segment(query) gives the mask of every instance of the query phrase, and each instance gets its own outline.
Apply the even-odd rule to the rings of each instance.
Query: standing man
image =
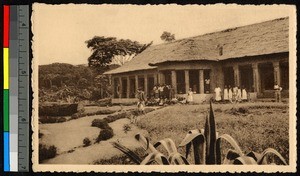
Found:
[[[275,102],[281,102],[281,93],[282,87],[280,87],[277,83],[276,81],[274,86],[275,94]]]
[[[140,87],[137,91],[138,95],[137,94],[138,102],[137,104],[138,108],[139,114],[145,114],[144,107],[145,109],[145,97],[144,93],[143,88]]]

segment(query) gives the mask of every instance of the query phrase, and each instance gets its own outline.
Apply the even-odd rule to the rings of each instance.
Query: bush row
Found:
[[[104,109],[105,110],[101,110],[94,112],[87,112],[89,113],[85,112],[80,112],[76,113],[71,116],[72,119],[76,119],[82,117],[89,116],[100,115],[111,114],[115,112],[116,112],[116,110]]]
[[[68,120],[64,117],[59,117],[45,116],[41,116],[40,118],[39,116],[39,121],[42,123],[60,123],[65,122]]]
[[[53,103],[49,103],[47,104],[40,104],[39,107],[39,115],[42,116],[68,116],[73,114],[77,112],[78,104],[63,104]]]

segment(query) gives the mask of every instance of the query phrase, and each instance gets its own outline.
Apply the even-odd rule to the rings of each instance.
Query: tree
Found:
[[[102,72],[106,70],[104,69],[107,69],[109,65],[112,61],[112,59],[118,56],[124,56],[130,55],[128,56],[139,54],[152,44],[152,42],[148,44],[140,44],[139,42],[135,41],[121,39],[119,40],[114,37],[113,37],[96,36],[91,39],[86,41],[87,47],[91,49],[92,51],[92,55],[88,58],[88,62],[90,67],[95,67],[101,71]]]
[[[170,32],[164,31],[161,36],[160,35],[161,40],[168,42],[174,41],[175,39],[175,34],[171,34]]]

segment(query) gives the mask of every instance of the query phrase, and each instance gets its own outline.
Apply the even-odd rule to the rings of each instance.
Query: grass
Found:
[[[260,152],[270,147],[275,149],[289,162],[289,125],[288,104],[266,103],[248,103],[246,104],[238,104],[234,105],[230,104],[217,104],[213,105],[215,116],[217,132],[221,134],[229,134],[238,142],[242,150],[246,153],[253,151]],[[209,105],[176,105],[167,107],[149,114],[148,114],[137,123],[139,127],[148,131],[150,136],[150,141],[153,143],[165,138],[170,138],[174,140],[177,147],[189,130],[196,129],[200,129],[204,128],[205,118]],[[179,148],[180,154],[185,154],[185,148]],[[225,143],[223,148],[227,148]],[[246,112],[242,110],[246,108]]]
[[[137,165],[129,159],[125,154],[120,154],[122,155],[118,155],[113,157],[109,159],[100,159],[94,162],[93,164],[100,165]],[[147,154],[145,150],[142,148],[138,148],[134,150],[133,149],[134,153],[135,153],[142,158],[145,158],[146,154]]]

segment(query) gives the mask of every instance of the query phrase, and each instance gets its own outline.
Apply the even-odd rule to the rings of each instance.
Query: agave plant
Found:
[[[189,163],[184,156],[183,156],[178,152],[176,147],[175,144],[172,139],[168,138],[161,140],[155,144],[153,145],[148,141],[150,140],[141,134],[137,134],[136,136],[135,134],[135,139],[141,144],[143,148],[147,151],[148,155],[143,159],[142,159],[135,153],[126,147],[121,144],[117,142],[113,142],[112,145],[127,155],[133,161],[137,164],[143,165],[147,165],[152,163],[154,162],[161,165],[178,164],[189,164]],[[168,154],[168,156],[166,156],[156,149],[156,148],[161,145],[167,150]]]
[[[190,164],[187,159],[190,153],[192,146],[193,148],[194,164],[260,164],[276,164],[274,163],[267,163],[266,156],[270,154],[277,156],[284,165],[288,165],[285,160],[275,149],[269,148],[265,150],[261,153],[254,152],[254,151],[244,154],[238,144],[230,135],[226,134],[219,135],[216,129],[215,120],[213,111],[211,102],[210,105],[210,111],[206,118],[204,129],[198,130],[190,130],[186,136],[180,144],[179,147],[186,147],[186,153],[185,157],[180,154],[177,149],[173,140],[169,138],[164,139],[159,141],[153,145],[149,141],[149,139],[144,136],[140,134],[136,134],[135,138],[142,146],[146,150],[148,154],[143,160],[135,153],[126,147],[119,143],[115,142],[112,143],[113,146],[121,151],[131,158],[136,164],[150,164],[154,162],[165,165],[174,164],[178,165],[181,164]],[[228,150],[222,163],[221,144],[222,139],[230,144],[234,148]],[[156,149],[161,144],[167,152],[167,156],[166,156]]]
[[[238,144],[230,135],[226,134],[219,135],[216,130],[215,120],[211,102],[210,104],[210,110],[209,114],[206,118],[204,129],[198,130],[190,130],[179,146],[182,147],[186,146],[186,159],[190,152],[191,146],[193,146],[194,156],[194,160],[195,164],[267,164],[266,157],[269,154],[273,154],[281,160],[283,164],[288,165],[281,154],[274,149],[270,148],[267,149],[261,153],[258,153],[253,151],[247,154],[244,154]],[[234,149],[229,149],[222,163],[221,158],[221,143],[222,139],[230,144]]]

